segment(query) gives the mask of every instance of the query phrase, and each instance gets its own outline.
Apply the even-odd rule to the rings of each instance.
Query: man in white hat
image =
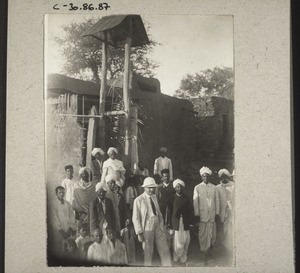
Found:
[[[234,182],[230,181],[231,175],[227,169],[221,169],[218,174],[220,180],[220,184],[216,186],[220,202],[220,211],[219,218],[217,224],[218,238],[220,242],[230,253],[233,249],[233,221],[234,211],[233,213],[234,205]]]
[[[98,182],[99,181],[101,180],[102,170],[104,158],[104,151],[100,148],[94,148],[92,151],[92,155],[94,158],[94,159],[91,163],[91,168],[93,179],[93,180]]]
[[[97,183],[96,186],[95,190],[97,195],[97,197],[91,201],[89,206],[90,228],[90,232],[92,233],[94,229],[98,228],[102,229],[102,225],[105,221],[111,226],[115,229],[115,219],[114,210],[112,202],[109,198],[105,197],[107,190],[107,188],[99,183]]]
[[[168,247],[163,225],[164,224],[163,219],[158,203],[157,199],[155,195],[155,190],[157,186],[154,179],[150,177],[146,177],[144,181],[142,187],[144,188],[144,192],[134,200],[132,221],[133,221],[134,228],[140,242],[142,242],[144,251],[144,266],[151,266],[152,262],[153,249],[155,244],[160,257],[161,258],[162,266],[171,266],[171,261],[170,252]]]
[[[203,166],[200,170],[200,173],[202,180],[202,182],[194,187],[193,201],[194,209],[195,216],[199,217],[199,230],[198,237],[202,256],[205,260],[209,250],[214,246],[216,238],[216,230],[215,219],[219,212],[219,197],[217,193],[216,187],[207,180],[212,173],[208,167]]]
[[[123,186],[125,178],[125,169],[122,161],[117,159],[118,151],[116,148],[112,147],[110,147],[107,152],[107,153],[109,157],[103,164],[103,170],[101,178],[102,185],[103,184],[105,183],[105,179],[107,175],[117,175],[118,180],[119,180],[122,185]]]
[[[169,171],[169,177],[172,182],[173,178],[173,172],[172,161],[166,156],[167,152],[167,148],[163,147],[162,147],[159,149],[160,157],[157,158],[154,163],[154,174],[158,174],[161,175],[161,171],[165,169],[168,169]]]

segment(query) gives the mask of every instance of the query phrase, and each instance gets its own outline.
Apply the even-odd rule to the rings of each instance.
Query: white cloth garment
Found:
[[[65,239],[63,238],[59,235],[59,231],[62,230],[66,233],[70,227],[74,230],[76,230],[77,229],[75,220],[75,216],[73,212],[72,208],[69,202],[64,200],[63,205],[57,198],[51,205],[50,209],[50,213],[49,217],[50,217],[51,230],[50,230],[52,237],[53,241],[52,241],[55,253],[59,255],[63,254],[64,248]]]
[[[110,263],[110,259],[109,254],[107,250],[106,240],[103,238],[100,244],[95,242],[89,247],[87,254],[87,259],[91,261],[94,261],[103,263],[107,264]]]
[[[104,151],[100,148],[95,148],[93,149],[91,154],[93,155],[91,156],[95,156],[97,153],[101,153],[99,154],[104,155]]]
[[[175,230],[174,234],[173,247],[173,258],[176,263],[180,258],[180,262],[185,263],[187,259],[187,253],[190,242],[190,231],[188,230],[184,230],[184,228],[183,219],[181,215],[179,223],[179,231]]]
[[[168,247],[163,225],[163,218],[161,213],[159,207],[156,196],[154,195],[151,196],[156,210],[157,215],[154,215],[150,201],[150,197],[145,192],[134,200],[133,213],[132,219],[134,227],[136,234],[143,234],[145,239],[144,246],[144,264],[149,267],[152,263],[152,259],[154,244],[155,244],[160,257],[161,258],[162,266],[171,266],[171,259],[170,252]]]
[[[61,184],[65,189],[65,200],[69,202],[71,204],[72,204],[73,196],[74,186],[76,182],[73,177],[71,180],[67,178],[65,178],[62,182],[62,184]]]
[[[154,174],[158,174],[161,175],[161,171],[164,169],[168,169],[169,171],[170,176],[170,180],[173,180],[173,171],[172,162],[169,158],[165,156],[166,157],[160,157],[155,160],[154,165]]]
[[[123,162],[117,159],[112,159],[110,158],[103,162],[103,170],[101,178],[101,181],[104,185],[106,177],[106,176],[111,175],[116,175],[118,180],[123,181],[120,183],[124,183],[125,177],[124,175],[126,170],[125,169],[123,166]]]
[[[204,166],[199,170],[201,171],[199,171],[201,176],[206,173],[206,174],[211,175],[212,175],[212,172],[208,167]]]

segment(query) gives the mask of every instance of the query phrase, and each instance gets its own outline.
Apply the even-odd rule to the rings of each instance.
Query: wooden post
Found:
[[[130,134],[130,100],[131,102],[129,86],[130,72],[130,59],[131,47],[132,25],[132,17],[128,17],[128,32],[126,41],[125,46],[125,55],[124,70],[123,89],[124,111],[126,112],[125,117],[125,134],[124,155],[124,162],[126,166],[130,161],[130,156],[129,152],[130,148],[130,140],[129,142]]]
[[[91,117],[90,119],[89,117],[88,131],[87,136],[87,140],[86,159],[86,166],[91,166],[91,154],[92,150],[95,146],[96,130],[96,122],[95,117]],[[97,115],[97,111],[95,106],[94,105],[91,109],[90,114],[92,116]]]
[[[85,113],[84,110],[85,104],[84,99],[85,101],[85,97],[83,94],[82,99],[82,115],[86,114]],[[84,129],[84,121],[85,123],[84,117],[82,117],[82,126]]]
[[[99,99],[99,115],[102,116],[99,120],[98,133],[99,135],[100,145],[104,150],[105,148],[105,119],[104,115],[105,111],[106,93],[107,81],[107,45],[106,41],[107,35],[106,31],[104,32],[105,40],[102,44],[102,60],[101,77],[101,81]]]
[[[138,163],[139,160],[138,155],[138,127],[137,123],[138,115],[138,108],[136,105],[132,108],[131,113],[130,125],[131,129],[131,146],[131,154],[130,156],[131,161],[130,163],[132,172],[134,169],[134,165]]]

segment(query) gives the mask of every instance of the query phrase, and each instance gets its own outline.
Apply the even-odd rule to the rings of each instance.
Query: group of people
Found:
[[[208,181],[213,172],[205,166],[200,169],[200,174],[202,182],[195,186],[193,193],[193,200],[186,195],[185,191],[186,183],[180,179],[173,180],[173,172],[172,161],[166,155],[167,151],[165,147],[160,148],[160,157],[154,161],[154,177],[149,177],[149,172],[140,161],[132,174],[128,175],[121,160],[117,159],[118,151],[115,147],[110,147],[107,152],[109,158],[104,160],[105,152],[100,148],[94,148],[92,152],[94,159],[90,167],[82,167],[79,171],[79,182],[73,179],[73,165],[65,166],[66,177],[55,190],[56,197],[49,207],[50,234],[52,251],[56,256],[80,260],[103,265],[139,265],[137,261],[143,259],[143,265],[152,266],[154,247],[158,252],[162,266],[185,265],[188,258],[188,250],[191,238],[190,230],[196,226],[199,243],[199,258],[206,259],[214,250],[216,243],[221,245],[230,252],[233,248],[232,228],[233,224],[234,194],[234,185],[228,170],[222,168],[218,173],[220,183],[216,186]]]

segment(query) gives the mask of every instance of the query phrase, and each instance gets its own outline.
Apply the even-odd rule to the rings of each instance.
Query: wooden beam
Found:
[[[85,111],[84,113],[85,103],[85,97],[83,94],[82,99],[82,115],[84,115]],[[85,121],[83,116],[82,119],[82,124],[84,128],[84,121]]]
[[[102,58],[101,79],[100,89],[99,100],[99,113],[100,117],[98,130],[100,145],[104,150],[105,148],[105,117],[104,119],[106,97],[107,81],[107,42],[106,44],[107,38],[107,33],[105,30],[104,33],[105,40],[102,44]]]
[[[128,32],[126,41],[125,46],[125,55],[124,70],[123,89],[124,111],[126,112],[125,119],[125,133],[124,154],[124,161],[126,165],[130,162],[130,156],[129,152],[130,148],[130,144],[129,140],[130,136],[130,103],[131,99],[129,87],[130,73],[130,56],[131,52],[132,22],[132,17],[128,17]]]
[[[104,115],[100,115],[94,114],[96,115],[84,115],[68,114],[63,114],[61,113],[58,115],[63,116],[75,117],[90,118],[102,118],[104,116],[117,116],[126,115],[126,112],[122,110],[117,110],[119,111],[108,111],[103,114]]]

